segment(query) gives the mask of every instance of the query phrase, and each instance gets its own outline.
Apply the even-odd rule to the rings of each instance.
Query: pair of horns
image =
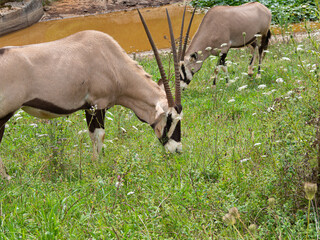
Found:
[[[166,10],[167,18],[169,27],[171,43],[172,50],[173,54],[175,71],[175,101],[174,101],[169,84],[168,80],[165,73],[158,51],[153,40],[150,32],[143,17],[138,8],[138,12],[143,25],[154,53],[159,69],[164,86],[168,102],[169,107],[174,107],[174,105],[181,105],[181,97],[180,80],[179,65],[179,61],[180,59],[181,60],[182,55],[181,54],[181,43],[179,49],[179,60],[177,54],[176,49],[175,40],[172,27],[171,20],[168,12],[166,8]],[[185,48],[186,46],[192,20],[194,15],[194,11],[191,19],[187,33],[185,40],[185,44],[184,51],[185,53]],[[181,32],[180,36],[180,44],[181,42],[182,42],[182,38],[184,19],[185,15],[186,7],[185,7],[183,15],[183,19]]]

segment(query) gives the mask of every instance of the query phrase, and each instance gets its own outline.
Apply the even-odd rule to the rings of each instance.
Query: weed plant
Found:
[[[319,75],[319,45],[317,40],[311,36],[299,42],[293,39],[288,43],[278,42],[271,44],[264,61],[261,79],[249,78],[246,73],[250,57],[248,49],[231,50],[228,57],[230,81],[227,85],[221,72],[216,88],[212,88],[211,78],[217,60],[212,57],[206,61],[182,95],[184,116],[182,124],[183,154],[167,154],[149,126],[139,121],[132,111],[116,105],[106,113],[106,136],[104,149],[98,161],[92,161],[91,143],[87,130],[84,113],[78,112],[70,117],[51,120],[38,120],[19,110],[9,122],[1,145],[0,154],[13,180],[0,182],[0,239],[280,239],[317,239],[319,235],[319,218],[316,198],[306,201],[303,187],[305,182],[317,182],[320,155],[319,118],[320,114]],[[154,79],[160,79],[155,59],[143,58],[138,61]],[[172,64],[169,55],[162,55],[165,65]],[[234,213],[233,206],[237,209],[235,216],[230,216]]]
[[[263,4],[271,10],[273,16],[272,20],[274,24],[278,24],[282,26],[286,23],[297,23],[303,21],[314,21],[318,19],[319,7],[318,1],[304,0],[260,0],[259,2]],[[197,6],[201,8],[206,8],[211,7],[217,5],[226,5],[235,6],[243,4],[249,2],[255,2],[257,1],[235,0],[192,0],[191,3],[193,6]]]

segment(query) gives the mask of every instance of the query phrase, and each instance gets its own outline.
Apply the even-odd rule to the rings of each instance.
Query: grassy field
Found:
[[[319,46],[312,37],[299,42],[278,42],[271,45],[264,61],[262,79],[249,78],[246,73],[250,57],[248,49],[231,50],[228,56],[230,82],[226,85],[223,72],[214,90],[210,79],[217,59],[208,59],[183,95],[184,118],[182,124],[183,154],[167,154],[154,134],[152,128],[138,120],[132,111],[119,106],[114,107],[107,113],[105,146],[100,161],[93,162],[91,145],[82,111],[69,117],[48,121],[35,119],[20,111],[9,121],[0,149],[0,155],[14,181],[0,181],[0,239],[7,239],[281,239],[317,239],[319,235],[319,212],[312,199],[308,215],[308,203],[302,185],[307,181],[315,183],[320,150]],[[159,75],[155,61],[141,58],[138,62],[157,80]],[[241,215],[234,224],[229,224],[226,215],[231,207],[236,207]],[[163,60],[168,64],[169,56],[163,56]]]

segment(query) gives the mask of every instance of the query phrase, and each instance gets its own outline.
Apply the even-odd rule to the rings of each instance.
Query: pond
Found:
[[[17,46],[52,41],[62,38],[83,30],[96,30],[104,32],[110,35],[129,53],[149,50],[151,49],[137,11],[119,12],[89,16],[70,18],[37,23],[27,28],[4,36],[0,38],[0,47],[7,46]],[[155,8],[146,8],[140,10],[144,17],[154,38],[156,44],[159,49],[170,47],[170,39],[165,9],[167,8],[172,21],[175,38],[179,37],[182,18],[184,7],[174,4],[172,5]],[[193,36],[203,17],[203,14],[197,14],[194,19],[190,35]],[[191,9],[186,14],[185,28],[186,29],[192,14]]]
[[[35,24],[25,29],[0,37],[0,47],[7,46],[18,46],[51,41],[59,39],[80,31],[91,29],[101,31],[110,35],[124,48],[127,53],[137,52],[150,50],[151,48],[139,18],[137,10],[127,11],[104,14],[71,18],[41,22]],[[184,8],[176,4],[155,8],[146,8],[141,11],[148,25],[158,48],[161,49],[170,47],[168,27],[165,10],[167,8],[172,20],[175,37],[179,37],[181,22]],[[204,14],[196,14],[191,29],[190,36],[193,36],[202,20]],[[294,32],[301,32],[305,31],[304,24],[294,24],[289,26]],[[191,9],[188,9],[186,16],[185,27],[186,28],[191,17]],[[308,26],[313,29],[320,29],[320,23],[308,23]],[[281,28],[272,26],[272,30],[273,34],[281,34]]]

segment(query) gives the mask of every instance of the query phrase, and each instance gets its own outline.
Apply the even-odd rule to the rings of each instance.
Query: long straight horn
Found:
[[[158,66],[161,76],[164,86],[168,102],[169,107],[173,107],[174,105],[174,101],[170,88],[169,83],[166,76],[158,51],[153,40],[150,32],[143,17],[140,12],[139,9],[137,9],[141,20],[143,24],[145,30],[154,53]]]
[[[191,26],[194,16],[196,9],[196,7],[195,7],[191,18],[189,24],[186,34],[183,48],[181,58],[181,60],[183,60],[185,55],[187,43],[188,42],[189,34],[191,27]]]
[[[180,57],[183,56],[180,54],[182,54],[181,50],[182,52],[182,44],[183,32],[184,24],[185,16],[186,8],[186,4],[184,10],[183,14],[181,28],[179,42],[178,57],[179,61],[184,60]]]
[[[175,74],[175,102],[177,105],[181,105],[181,98],[180,81],[180,77],[178,60],[177,55],[176,49],[175,40],[173,32],[171,20],[167,8],[166,10],[167,18],[169,27],[171,43],[172,50],[174,62]]]

